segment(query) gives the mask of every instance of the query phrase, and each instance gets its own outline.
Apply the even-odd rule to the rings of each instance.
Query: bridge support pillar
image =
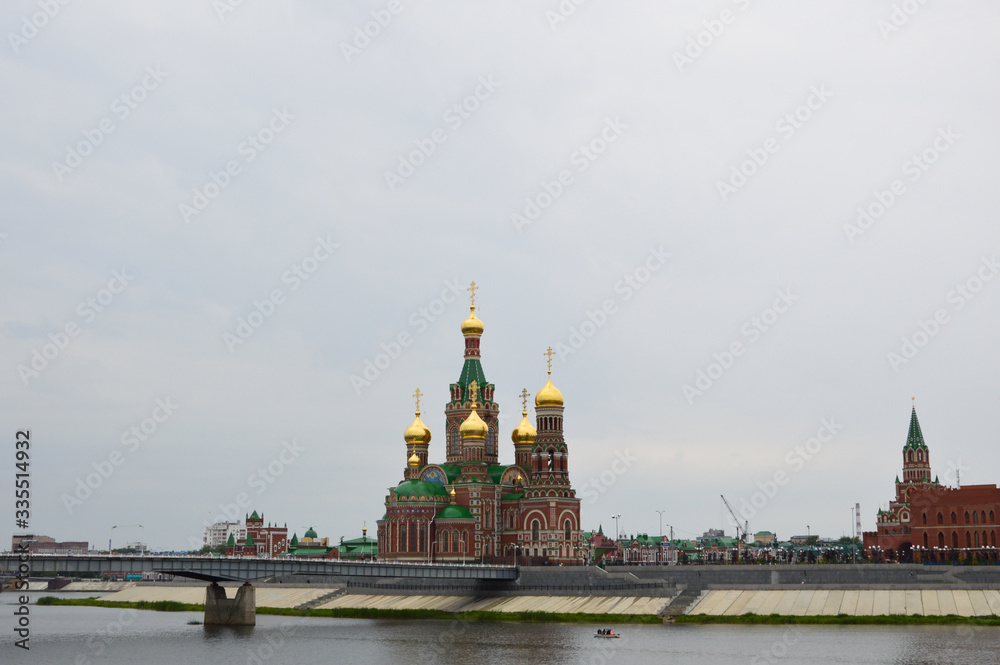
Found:
[[[235,598],[228,599],[224,588],[213,582],[206,590],[206,597],[204,621],[204,625],[254,626],[256,613],[255,600],[255,590],[248,582],[243,584],[237,591]]]

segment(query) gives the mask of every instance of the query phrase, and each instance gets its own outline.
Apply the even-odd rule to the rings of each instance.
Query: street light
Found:
[[[621,514],[612,514],[612,519],[615,520],[616,528],[616,540],[615,538],[616,543],[616,545],[619,537],[619,528],[618,530],[619,519],[621,518]]]
[[[659,516],[659,534],[662,541],[663,534],[662,519],[662,514],[667,511],[663,510],[656,510]]]

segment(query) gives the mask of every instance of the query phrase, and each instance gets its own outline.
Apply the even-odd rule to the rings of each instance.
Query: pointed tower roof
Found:
[[[235,542],[234,533],[230,532],[228,540],[227,539],[226,547],[235,547]]]
[[[290,546],[293,547],[297,547],[299,543],[297,536],[294,532],[290,542]]]
[[[248,533],[244,545],[247,546],[255,546],[255,544],[253,539],[252,534]]]
[[[915,410],[915,405],[911,412],[911,417],[906,445],[905,444],[904,449],[919,449],[917,448],[927,449]]]

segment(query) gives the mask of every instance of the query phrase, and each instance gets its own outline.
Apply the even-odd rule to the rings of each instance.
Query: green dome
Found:
[[[414,480],[410,480],[402,483],[396,487],[394,491],[397,497],[404,500],[415,500],[434,501],[440,499],[448,500],[447,490],[440,483]]]
[[[436,515],[435,519],[473,519],[472,515],[468,509],[462,506],[450,505],[442,510]]]
[[[304,533],[304,538],[310,538],[315,539],[318,537],[316,531],[311,527]]]

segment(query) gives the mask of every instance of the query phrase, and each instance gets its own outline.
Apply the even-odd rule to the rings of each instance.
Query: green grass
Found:
[[[362,608],[305,609],[257,607],[256,613],[262,615],[373,619],[434,620],[456,620],[478,622],[580,623],[591,624],[659,624],[663,621],[658,615],[635,615],[566,613],[526,612],[491,612],[479,611],[454,613],[437,610],[402,610]],[[128,602],[106,601],[96,597],[80,599],[65,599],[46,596],[38,600],[38,605],[86,606],[164,611],[204,611],[204,605],[180,603],[171,601],[146,602],[148,601]]]
[[[965,617],[952,614],[939,616],[906,615],[855,616],[846,614],[813,616],[794,616],[773,614],[761,615],[749,613],[741,615],[681,615],[676,618],[676,623],[693,624],[805,624],[824,625],[835,624],[858,625],[967,625],[1000,626],[1000,617]]]

